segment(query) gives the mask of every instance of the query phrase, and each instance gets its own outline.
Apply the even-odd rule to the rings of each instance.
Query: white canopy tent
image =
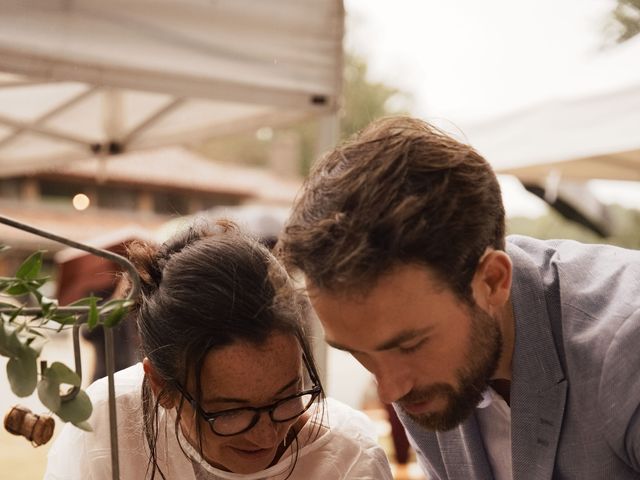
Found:
[[[640,35],[626,43],[599,54],[579,72],[575,72],[558,97],[518,112],[463,128],[468,141],[491,162],[498,173],[512,174],[524,181],[544,180],[550,173],[557,178],[581,181],[593,179],[626,180],[640,180]]]
[[[571,83],[565,87],[565,92],[556,98],[520,111],[464,128],[466,140],[491,162],[497,173],[515,175],[529,191],[539,196],[565,216],[582,224],[604,237],[613,232],[607,208],[592,194],[587,182],[594,179],[640,181],[640,36],[630,41],[598,55],[579,72],[575,72]]]
[[[108,0],[3,0],[0,4],[0,176],[28,171],[35,166],[54,165],[97,154],[104,155],[165,145],[186,144],[214,136],[248,130],[265,125],[272,126],[311,116],[331,116],[337,109],[342,73],[343,4],[341,0],[271,0],[267,2],[255,0]]]
[[[640,83],[620,90],[587,97],[560,101],[551,101],[514,114],[466,129],[469,141],[477,149],[492,163],[497,172],[515,175],[523,181],[544,179],[551,172],[564,178],[576,180],[602,179],[617,180],[640,180]]]

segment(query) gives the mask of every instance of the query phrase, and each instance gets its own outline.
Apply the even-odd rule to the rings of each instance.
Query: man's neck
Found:
[[[494,379],[489,382],[492,389],[504,399],[506,403],[510,406],[510,395],[511,381],[504,379]]]

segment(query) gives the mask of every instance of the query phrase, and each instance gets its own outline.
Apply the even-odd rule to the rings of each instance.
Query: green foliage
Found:
[[[62,403],[59,410],[55,412],[63,421],[67,421],[85,430],[92,430],[86,421],[90,416],[92,412],[92,405],[90,400],[85,391],[79,390],[78,394],[71,400]]]
[[[37,381],[37,356],[25,349],[15,355],[11,356],[7,364],[7,374],[12,391],[19,397],[25,397],[31,395],[36,387]]]
[[[357,56],[347,54],[345,60],[343,105],[341,119],[341,139],[346,139],[366,126],[374,120],[384,116],[395,114],[403,114],[407,112],[400,108],[394,108],[392,100],[403,100],[397,103],[408,104],[410,99],[408,94],[388,85],[378,82],[372,82],[368,77],[368,68],[365,60]]]
[[[586,243],[604,243],[632,249],[640,249],[640,211],[633,209],[628,209],[618,205],[610,205],[608,210],[611,217],[612,233],[609,237],[602,238],[582,225],[567,220],[554,210],[550,208],[547,214],[534,219],[519,217],[514,217],[507,219],[507,230],[509,234],[519,234],[526,235],[541,239],[571,239]]]
[[[0,277],[0,293],[5,297],[29,297],[38,304],[37,313],[25,315],[25,307],[18,302],[0,301],[0,355],[8,358],[7,367],[7,377],[12,391],[19,397],[30,396],[36,389],[41,403],[64,421],[68,421],[85,430],[91,430],[87,421],[92,411],[92,405],[86,393],[80,389],[81,379],[76,373],[63,363],[55,362],[49,367],[42,361],[42,370],[38,377],[38,362],[46,336],[46,330],[59,331],[84,321],[81,314],[61,312],[57,300],[45,297],[39,290],[49,278],[40,275],[42,264],[43,252],[36,252],[24,261],[18,269],[14,277]],[[116,326],[125,315],[130,305],[129,301],[122,299],[114,299],[99,305],[100,298],[92,296],[75,302],[72,306],[86,307],[86,321],[91,329],[100,324],[109,329]],[[73,389],[73,395],[60,392],[64,387]],[[0,252],[6,250],[4,246],[0,245]]]
[[[61,407],[61,397],[60,388],[62,384],[67,384],[75,387],[79,387],[81,383],[80,377],[67,366],[59,362],[54,362],[51,366],[45,369],[42,373],[42,378],[38,385],[38,395],[41,402],[52,411],[59,412]]]

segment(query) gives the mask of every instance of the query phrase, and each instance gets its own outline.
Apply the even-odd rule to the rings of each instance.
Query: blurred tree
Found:
[[[612,21],[616,30],[616,42],[621,43],[627,41],[640,33],[640,0],[617,0],[616,5],[612,13]]]
[[[406,107],[412,98],[406,93],[380,82],[372,82],[367,75],[368,71],[366,61],[358,56],[345,54],[343,93],[342,106],[340,110],[340,140],[347,138],[377,118],[387,115],[406,113]],[[259,135],[242,135],[212,140],[202,145],[198,151],[216,160],[252,165],[267,165],[272,141],[276,141],[278,135],[295,133],[299,139],[299,174],[303,175],[307,173],[316,153],[315,148],[318,127],[316,120],[309,120],[285,129],[274,129],[272,138],[265,139]]]
[[[342,107],[340,111],[340,140],[344,140],[360,130],[374,120],[383,116],[407,113],[412,97],[407,93],[381,82],[372,82],[368,77],[368,66],[364,59],[355,55],[346,53],[345,58]],[[314,159],[317,126],[315,122],[308,122],[297,127],[301,140],[301,171],[303,175],[307,173]]]
[[[361,129],[377,118],[388,115],[407,113],[407,107],[410,103],[411,99],[410,95],[395,88],[380,82],[371,82],[367,77],[368,69],[365,60],[357,56],[347,54],[345,58],[343,107],[341,113],[341,126],[340,130],[342,139],[347,138]]]
[[[507,219],[507,234],[520,234],[542,239],[550,239],[567,238],[586,243],[605,243],[633,249],[640,249],[640,210],[626,208],[619,205],[610,205],[609,210],[613,225],[613,232],[611,236],[603,238],[578,223],[567,220],[554,210],[549,208],[548,213],[536,218],[513,217]]]

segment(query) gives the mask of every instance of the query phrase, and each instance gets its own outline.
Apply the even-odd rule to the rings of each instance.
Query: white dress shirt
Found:
[[[483,394],[483,399],[476,408],[476,414],[487,455],[492,468],[495,480],[513,480],[512,467],[511,430],[511,412],[510,408],[502,397],[490,387]]]

